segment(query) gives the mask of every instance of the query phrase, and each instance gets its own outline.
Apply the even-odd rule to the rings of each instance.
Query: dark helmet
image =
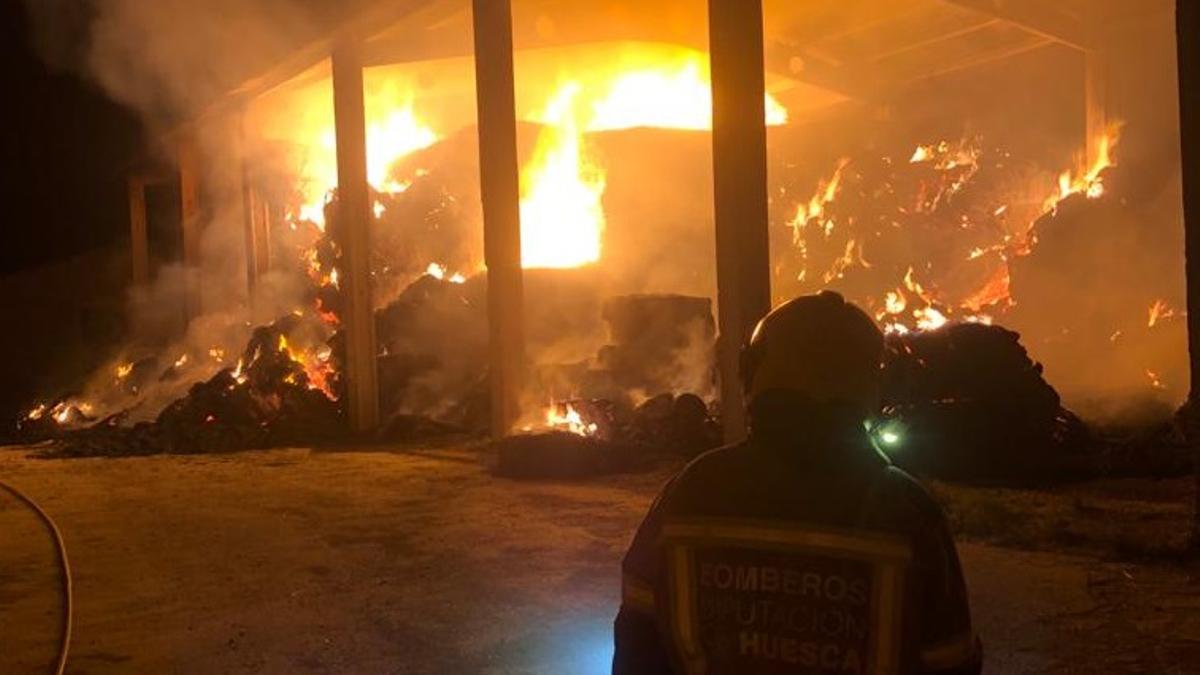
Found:
[[[741,375],[748,402],[768,390],[788,390],[800,392],[819,402],[838,402],[855,406],[866,416],[873,414],[878,406],[883,335],[867,314],[835,292],[823,291],[818,294],[798,297],[775,308],[760,321],[742,354]]]

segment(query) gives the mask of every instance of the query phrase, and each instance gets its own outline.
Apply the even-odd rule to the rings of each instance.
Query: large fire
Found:
[[[398,160],[415,151],[428,147],[439,140],[439,135],[415,114],[411,92],[405,95],[390,87],[385,94],[367,98],[367,144],[368,181],[375,191],[392,194],[402,192],[407,187],[390,177],[390,169]],[[291,216],[297,220],[312,222],[323,230],[325,226],[324,208],[337,182],[336,138],[331,108],[329,116],[316,128],[310,141],[301,145],[301,152],[298,187],[302,203]]]
[[[576,120],[575,105],[581,91],[581,84],[571,83],[563,86],[544,112],[542,122],[546,125],[539,136],[532,160],[521,170],[522,191],[520,209],[522,229],[522,265],[527,268],[567,268],[595,262],[600,258],[605,220],[601,199],[605,188],[604,173],[585,156],[582,149],[584,141]]]
[[[712,103],[707,58],[701,52],[683,50],[657,65],[607,69],[564,83],[534,120],[544,125],[532,158],[521,171],[522,262],[525,268],[570,268],[599,261],[606,219],[602,203],[605,186],[605,171],[587,154],[584,133],[644,127],[692,130],[712,129]],[[767,125],[786,124],[788,111],[769,93],[765,100]]]
[[[797,279],[806,289],[836,284],[855,271],[863,297],[855,298],[867,305],[887,332],[899,333],[940,328],[953,320],[991,324],[992,313],[1004,311],[1016,301],[1011,297],[1009,261],[1031,254],[1037,243],[1030,229],[1038,216],[1054,211],[1063,199],[1078,194],[1093,200],[1104,195],[1104,170],[1116,165],[1112,153],[1118,138],[1119,125],[1114,125],[1093,142],[1097,152],[1091,163],[1061,173],[1052,195],[1015,215],[1010,195],[1002,194],[968,198],[966,205],[956,205],[983,168],[984,151],[977,137],[918,145],[906,162],[920,172],[918,180],[899,185],[896,178],[880,181],[880,166],[886,175],[900,175],[887,168],[897,164],[886,158],[875,167],[857,167],[848,158],[839,161],[831,174],[818,182],[811,196],[797,203],[787,224],[801,264]],[[943,234],[922,243],[939,245],[959,238],[976,243],[959,260],[934,260],[931,250],[924,253],[916,240],[880,239],[908,229]],[[879,240],[892,256],[908,257],[907,265],[874,265],[864,250],[864,241]],[[874,192],[865,212],[857,201],[839,209],[839,198],[851,173],[857,199]],[[949,290],[948,286],[964,277],[960,267],[974,266],[986,272],[973,272],[977,285]],[[860,287],[867,277],[883,285],[876,291]],[[1151,308],[1151,326],[1162,314],[1162,308]],[[889,206],[870,207],[870,203],[883,203],[886,195]],[[866,215],[874,226],[862,222]]]
[[[712,104],[708,56],[701,51],[672,45],[623,43],[611,61],[589,60],[582,65],[563,64],[559,86],[551,89],[542,102],[531,102],[529,93],[518,92],[520,118],[542,126],[532,153],[520,170],[523,265],[527,268],[570,268],[599,261],[606,220],[602,202],[606,184],[604,167],[588,150],[585,134],[642,127],[687,130],[709,130],[712,124]],[[394,166],[407,155],[435,144],[457,127],[444,119],[434,124],[417,112],[418,79],[406,76],[389,79],[385,78],[365,90],[369,183],[378,194],[395,196],[411,186],[391,173]],[[258,124],[265,127],[286,127],[286,136],[294,154],[297,200],[286,216],[295,226],[306,221],[324,230],[326,207],[337,184],[336,139],[328,87],[313,86],[291,104],[300,107],[292,116],[277,110]],[[765,95],[765,118],[768,125],[785,125],[789,113],[773,95]],[[384,201],[374,202],[375,216],[383,215]]]

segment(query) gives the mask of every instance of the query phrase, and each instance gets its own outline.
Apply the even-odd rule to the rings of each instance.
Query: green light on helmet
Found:
[[[871,434],[881,450],[890,453],[897,451],[903,446],[905,439],[905,435],[903,426],[899,421],[891,420],[882,423],[876,426],[872,429]]]

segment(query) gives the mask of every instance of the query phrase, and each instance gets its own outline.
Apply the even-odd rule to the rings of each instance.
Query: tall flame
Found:
[[[532,160],[521,170],[521,203],[520,201],[522,264],[528,268],[569,268],[596,262],[600,257],[605,218],[601,202],[605,184],[604,173],[585,157],[582,150],[583,140],[576,118],[575,102],[582,89],[578,82],[563,85],[542,114],[547,124],[539,135]]]
[[[592,73],[561,85],[543,111],[534,116],[544,127],[537,140],[532,159],[521,170],[522,265],[527,268],[571,268],[599,261],[606,220],[602,204],[606,181],[604,170],[586,152],[583,133],[643,127],[694,130],[712,129],[712,101],[707,59],[702,52],[688,51],[660,64]],[[765,99],[765,121],[769,126],[787,123],[787,110],[769,93]]]

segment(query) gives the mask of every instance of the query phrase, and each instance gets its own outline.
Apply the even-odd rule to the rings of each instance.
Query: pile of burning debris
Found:
[[[273,324],[256,329],[237,365],[222,369],[209,379],[192,385],[185,396],[165,407],[154,420],[125,425],[128,411],[121,411],[83,427],[63,429],[64,420],[46,421],[42,415],[28,421],[22,430],[32,437],[47,435],[60,441],[52,453],[59,456],[122,456],[164,453],[200,453],[283,446],[327,440],[342,434],[341,414],[328,389],[332,383],[314,381],[315,375],[294,355],[287,336],[295,327],[295,317],[286,317]],[[89,421],[84,416],[75,422]]]
[[[703,395],[711,393],[714,330],[710,300],[680,296],[636,295],[610,298],[599,312],[608,320],[611,341],[584,363],[564,366],[581,395],[555,399],[517,434],[496,444],[498,474],[515,477],[570,477],[634,469],[663,454],[691,456],[720,444],[720,427],[711,404],[695,393],[637,394],[650,391],[680,391],[681,359],[697,362],[692,381]],[[1067,411],[1019,342],[1018,334],[1000,327],[966,322],[888,336],[885,370],[883,444],[903,467],[947,478],[997,478],[1046,477],[1091,453],[1087,430]],[[256,330],[236,366],[226,367],[165,408],[154,421],[126,426],[120,413],[70,431],[46,416],[64,413],[48,409],[27,424],[28,434],[51,434],[60,441],[53,453],[70,456],[208,452],[320,442],[344,438],[346,432],[337,400],[338,334],[321,347],[322,369],[312,367],[289,340],[303,333],[301,317],[289,316]],[[386,421],[385,437],[418,441],[452,434],[478,438],[486,433],[489,416],[486,377],[486,276],[456,281],[430,274],[421,277],[376,316],[380,339],[381,390],[389,409],[399,411]],[[88,421],[77,407],[65,407],[75,423]]]
[[[499,475],[516,478],[567,478],[634,470],[664,456],[692,456],[721,444],[721,430],[712,410],[698,395],[687,393],[681,395],[661,394],[632,407],[628,401],[589,399],[562,401],[551,405],[546,414],[546,428],[534,431],[533,427],[495,443],[497,458],[496,471]]]
[[[1117,207],[1115,200],[1101,200],[1111,164],[1106,151],[1093,165],[1064,175],[1053,197],[1010,204],[1005,153],[970,137],[959,142],[921,145],[906,159],[860,157],[838,163],[834,174],[788,216],[789,252],[775,269],[780,294],[812,292],[832,285],[870,310],[889,335],[883,436],[899,463],[916,470],[954,478],[1006,478],[1061,473],[1078,460],[1089,461],[1086,429],[1061,403],[1013,332],[990,324],[994,318],[1018,327],[1031,303],[1015,303],[1012,296],[1044,296],[1039,286],[1069,287],[1028,254],[1036,247],[1068,250],[1090,220]],[[633,467],[655,451],[692,455],[719,443],[719,427],[712,405],[714,324],[710,299],[667,295],[605,295],[607,287],[586,268],[526,270],[527,318],[533,415],[519,424],[522,432],[498,445],[499,472],[511,476],[578,475]],[[336,193],[286,216],[271,245],[309,285],[301,309],[253,332],[235,364],[217,358],[220,369],[200,377],[185,368],[187,355],[120,363],[112,385],[136,402],[128,406],[99,405],[83,397],[62,397],[32,409],[20,423],[26,440],[56,439],[55,452],[72,456],[222,451],[333,440],[347,436],[340,405],[340,284]],[[456,136],[396,165],[385,186],[374,193],[372,280],[380,297],[391,298],[375,312],[384,439],[421,441],[440,436],[482,437],[488,430],[486,274],[476,273],[470,233],[480,230],[453,172],[420,168],[438,155],[473,156],[455,150],[471,134]],[[137,396],[147,381],[198,381],[149,419]],[[1149,328],[1168,323],[1170,308],[1156,300]],[[607,326],[610,344],[594,344]],[[1130,340],[1133,326],[1112,336]]]
[[[297,313],[255,330],[237,363],[223,368],[165,407],[154,419],[130,424],[130,410],[122,410],[98,419],[73,398],[31,411],[21,426],[27,440],[54,439],[53,455],[94,456],[210,452],[323,442],[347,437],[340,406],[340,331],[323,341],[310,313]],[[711,345],[715,332],[710,300],[675,296],[627,296],[610,299],[603,310],[613,328],[614,342],[581,363],[540,366],[543,387],[568,386],[581,395],[549,404],[545,418],[534,422],[539,429],[621,446],[666,448],[692,454],[717,443],[716,427],[704,399],[694,394],[637,394],[675,391],[679,373],[694,370],[701,385],[712,380]],[[389,413],[380,435],[381,440],[426,440],[441,436],[481,437],[488,432],[486,274],[463,280],[433,268],[376,313],[382,405]],[[134,388],[154,374],[153,359],[131,365],[116,385]],[[561,287],[573,270],[531,276],[533,291],[542,284]],[[564,293],[561,301],[579,307],[580,292]],[[552,330],[589,330],[590,322],[567,328],[560,319]],[[336,309],[336,297],[321,295],[324,307]],[[697,364],[683,369],[676,360],[694,358]],[[530,342],[550,340],[534,329]],[[177,366],[173,364],[159,377],[174,377]],[[589,421],[571,425],[583,412]],[[646,399],[635,407],[632,396]]]

